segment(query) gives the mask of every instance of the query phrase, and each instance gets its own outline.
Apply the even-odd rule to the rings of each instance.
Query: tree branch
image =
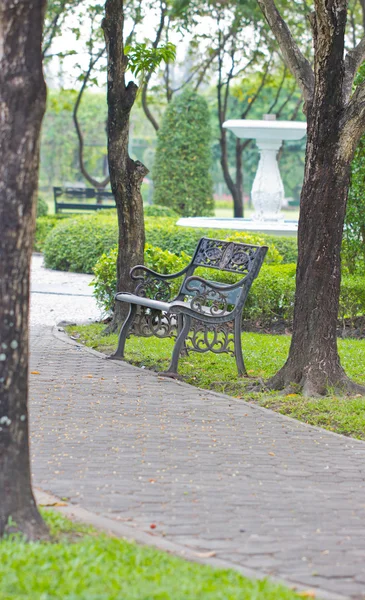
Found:
[[[245,110],[241,115],[241,119],[246,119],[247,116],[251,110],[254,104],[260,95],[262,90],[264,87],[268,74],[272,59],[272,55],[269,60],[266,62],[263,75],[260,84],[257,89],[252,98],[251,101]]]
[[[360,138],[362,136],[365,126],[365,81],[358,86],[348,103],[341,120],[341,135],[342,141],[341,145],[343,149],[343,155],[346,160],[351,160]]]
[[[104,53],[105,51],[105,46],[97,55],[96,57],[90,57],[89,67],[86,73],[75,104],[73,112],[73,119],[79,143],[79,147],[78,152],[80,169],[82,174],[89,183],[98,189],[104,188],[109,183],[110,179],[109,175],[101,182],[93,178],[88,172],[85,166],[83,154],[84,150],[84,141],[83,136],[77,115],[83,94],[85,90],[92,71],[94,67]]]
[[[278,89],[274,99],[271,105],[268,110],[268,114],[270,114],[278,103],[281,92],[286,78],[287,70],[287,66],[285,65],[284,67],[283,74],[282,78],[278,87]]]
[[[355,48],[347,52],[345,59],[345,71],[343,87],[344,89],[344,98],[345,102],[350,98],[352,91],[352,87],[355,75],[358,69],[365,60],[365,35],[363,37]]]
[[[302,53],[296,43],[286,23],[280,14],[275,4],[274,0],[257,0],[260,7],[281,49],[285,61],[299,85],[307,102],[311,100],[314,88],[314,75],[312,67],[309,62]]]

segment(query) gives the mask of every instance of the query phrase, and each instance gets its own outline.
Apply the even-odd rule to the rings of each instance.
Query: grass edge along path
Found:
[[[53,511],[41,511],[50,529],[52,542],[38,542],[26,543],[21,537],[11,536],[0,541],[0,600],[111,600],[195,600],[199,598],[206,600],[291,600],[310,596],[305,592],[298,594],[280,584],[271,582],[267,579],[259,580],[249,579],[232,570],[218,569],[190,562],[147,546],[143,546],[99,532],[89,526],[73,522]]]
[[[306,398],[299,394],[279,395],[274,393],[248,394],[244,389],[247,379],[238,379],[234,358],[225,354],[216,356],[210,352],[202,355],[192,352],[186,357],[180,358],[179,371],[186,382],[197,387],[227,394],[278,412],[312,425],[318,426],[330,431],[365,441],[365,398],[360,396],[350,397],[340,397],[331,395],[319,398]],[[290,336],[249,333],[242,333],[242,347],[249,376],[265,378],[269,377],[284,364],[289,348]],[[147,368],[154,371],[163,371],[168,365],[173,346],[173,339],[139,338],[132,336],[126,342],[126,360],[135,366]],[[73,339],[106,354],[110,354],[116,349],[117,335],[103,336],[104,326],[101,322],[88,325],[66,327],[67,331]],[[339,339],[339,349],[342,363],[349,376],[360,383],[365,383],[365,340],[347,339]]]

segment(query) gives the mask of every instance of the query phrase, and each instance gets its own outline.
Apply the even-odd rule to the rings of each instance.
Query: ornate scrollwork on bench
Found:
[[[164,338],[169,337],[176,338],[177,332],[177,320],[175,315],[168,314],[160,311],[143,307],[139,307],[131,330],[129,335],[132,334],[142,337],[149,337],[154,336],[160,338]]]
[[[142,276],[138,276],[138,280],[140,280],[136,287],[135,291],[135,295],[165,302],[168,302],[171,298],[171,289],[170,284],[166,281],[156,276],[147,272]]]
[[[234,335],[234,321],[227,322],[217,325],[208,325],[192,318],[191,329],[185,340],[185,348],[187,352],[192,351],[203,353],[210,351],[216,354],[226,353],[234,357],[234,344],[235,340]]]
[[[185,350],[191,350],[201,353],[211,351],[217,354],[227,353],[235,357],[239,375],[246,374],[241,347],[241,321],[243,308],[252,282],[258,274],[268,248],[232,242],[202,238],[198,244],[191,262],[179,273],[168,275],[159,274],[144,266],[137,266],[132,269],[131,276],[136,283],[135,294],[121,292],[115,295],[116,300],[129,303],[130,307],[129,314],[121,330],[114,358],[123,358],[125,342],[130,332],[141,336],[172,337],[176,338],[168,373],[176,375],[179,356]],[[239,274],[239,280],[231,284],[213,281],[193,274],[198,267],[202,267]],[[172,298],[172,288],[176,291],[179,279],[185,276],[176,297]],[[169,286],[171,280],[175,281],[174,286]]]

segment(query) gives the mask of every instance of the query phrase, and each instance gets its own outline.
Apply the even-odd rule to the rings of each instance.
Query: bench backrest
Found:
[[[195,250],[192,260],[192,264],[196,267],[202,267],[211,268],[234,273],[244,276],[250,272],[254,265],[255,259],[260,252],[262,247],[235,242],[218,240],[207,238],[201,238]]]
[[[201,238],[197,246],[180,290],[180,296],[191,296],[206,295],[208,301],[214,302],[221,301],[225,304],[230,304],[243,306],[249,290],[253,281],[259,272],[267,251],[267,246],[258,246],[235,242],[225,241],[206,238]],[[200,267],[234,273],[241,276],[235,289],[225,291],[226,283],[211,282],[221,287],[216,294],[206,289],[203,282],[194,282],[193,286],[186,286],[186,280],[195,273],[193,272]]]
[[[115,207],[115,202],[113,193],[102,189],[67,187],[53,187],[54,194],[55,210],[56,213],[62,210],[97,210],[106,208],[110,209]],[[95,199],[96,203],[92,204],[84,202],[84,199]],[[67,202],[67,199],[74,199],[80,202]],[[60,197],[65,197],[66,201],[58,201]],[[107,202],[103,204],[98,204],[98,201]]]

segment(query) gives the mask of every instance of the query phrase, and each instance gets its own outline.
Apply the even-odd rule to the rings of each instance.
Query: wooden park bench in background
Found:
[[[267,251],[266,245],[262,247],[206,238],[202,238],[198,243],[191,261],[183,270],[175,274],[161,275],[144,266],[135,266],[131,271],[131,278],[136,281],[135,294],[118,292],[114,300],[130,304],[129,314],[121,329],[117,350],[110,358],[122,359],[124,355],[125,342],[130,333],[141,336],[176,337],[170,365],[165,375],[177,376],[179,354],[184,351],[227,353],[235,357],[239,375],[246,375],[241,344],[241,330],[242,312],[252,283],[258,275]],[[200,267],[236,274],[238,280],[232,284],[221,283],[195,275],[195,270]],[[172,298],[171,282],[178,278],[183,278],[177,295]]]
[[[91,211],[115,208],[115,202],[113,193],[103,190],[98,190],[91,188],[58,187],[53,188],[54,193],[55,214],[65,210],[78,211]],[[66,200],[60,201],[58,200],[63,196]],[[94,203],[89,201],[95,199]],[[71,202],[70,200],[76,200]]]

